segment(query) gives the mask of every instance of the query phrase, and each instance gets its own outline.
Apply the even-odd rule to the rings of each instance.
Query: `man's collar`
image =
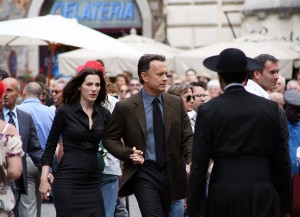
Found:
[[[31,97],[33,98],[28,98],[23,101],[22,104],[30,102],[41,103],[39,99],[37,98],[35,98]]]
[[[4,107],[3,108],[3,114],[5,117],[10,110],[8,108]],[[10,111],[13,111],[16,117],[17,113],[16,107],[15,106],[13,110]]]
[[[267,99],[270,99],[269,93],[264,90],[261,86],[252,80],[250,79],[248,79],[247,84],[245,87],[247,91],[258,96],[263,97]]]
[[[241,83],[231,83],[227,85],[226,85],[224,89],[224,91],[225,91],[230,88],[233,87],[243,88],[244,90],[244,85]]]
[[[153,101],[155,97],[149,94],[144,88],[140,91],[142,91],[142,95],[145,102],[150,105]],[[162,104],[162,94],[158,94],[160,95],[156,96],[156,98],[158,98],[161,104]]]

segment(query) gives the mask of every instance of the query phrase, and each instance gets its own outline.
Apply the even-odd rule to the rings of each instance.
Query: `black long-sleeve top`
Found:
[[[60,136],[62,136],[63,143],[64,149],[64,153],[73,152],[91,151],[95,153],[97,152],[99,142],[103,139],[104,131],[105,126],[111,115],[109,111],[100,105],[94,104],[93,112],[92,116],[93,124],[91,129],[89,129],[89,119],[87,115],[83,110],[80,103],[77,102],[72,104],[62,106],[58,109],[53,122],[51,130],[48,137],[46,147],[42,159],[42,165],[52,165],[53,156],[55,152],[57,144],[59,140]]]

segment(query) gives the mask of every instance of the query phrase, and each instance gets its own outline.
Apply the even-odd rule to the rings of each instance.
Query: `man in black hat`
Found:
[[[284,143],[284,137],[281,131],[280,115],[279,108],[275,103],[247,92],[242,84],[246,79],[248,73],[259,68],[260,64],[256,60],[248,58],[240,49],[229,48],[222,51],[219,55],[210,57],[204,60],[204,64],[208,69],[218,72],[219,81],[224,94],[204,104],[198,111],[194,135],[192,158],[192,167],[189,179],[188,202],[188,216],[193,217],[204,215],[210,217],[219,216],[238,217],[243,216],[272,217],[289,216],[291,200],[291,172],[288,148]],[[206,200],[206,181],[209,159],[215,160],[210,180],[208,195]]]

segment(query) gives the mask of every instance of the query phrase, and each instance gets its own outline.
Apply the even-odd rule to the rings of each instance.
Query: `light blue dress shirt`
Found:
[[[55,114],[55,113],[52,109],[45,105],[41,104],[40,100],[36,98],[28,98],[21,103],[23,104],[18,105],[17,108],[21,110],[31,114],[33,120],[36,128],[38,139],[39,137],[40,143],[42,148],[45,149],[46,142],[50,131]]]
[[[300,162],[297,162],[296,159],[297,148],[300,146],[300,121],[294,124],[288,121],[289,137],[289,143],[290,155],[292,171],[292,176],[299,173],[299,166]]]
[[[143,89],[142,90],[141,89],[142,93],[144,107],[145,113],[147,130],[146,147],[145,160],[151,160],[156,161],[155,148],[155,144],[153,126],[153,108],[152,103],[155,97],[150,95]],[[159,99],[159,107],[162,113],[162,117],[163,116],[163,112],[162,97],[160,93],[160,95],[156,97]]]

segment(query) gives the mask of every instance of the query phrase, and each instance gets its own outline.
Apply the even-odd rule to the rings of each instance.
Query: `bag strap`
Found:
[[[2,132],[3,133],[5,133],[8,127],[9,127],[9,123],[7,123],[4,128]]]

